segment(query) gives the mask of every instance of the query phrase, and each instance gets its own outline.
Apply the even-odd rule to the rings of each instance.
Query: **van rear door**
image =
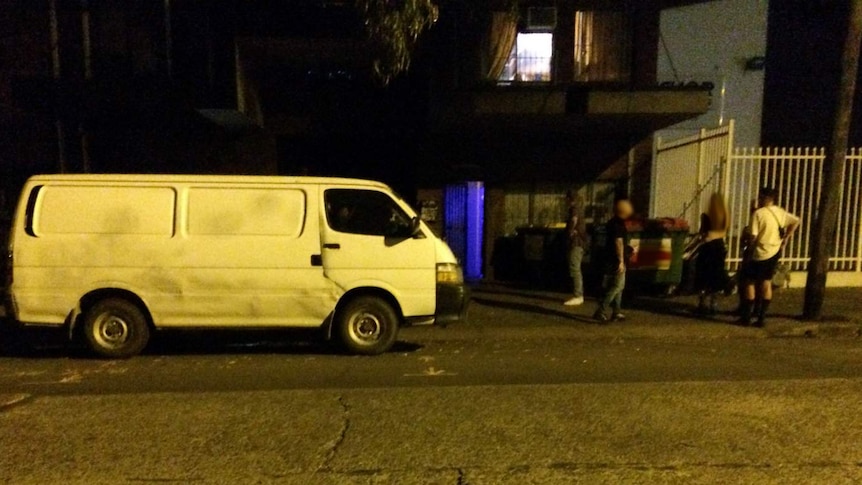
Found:
[[[360,287],[372,287],[386,289],[399,301],[404,317],[433,315],[435,311],[436,273],[435,247],[432,239],[421,233],[415,236],[411,234],[412,218],[387,192],[370,188],[325,188],[322,195],[325,210],[321,214],[321,231],[322,253],[325,275],[345,291]]]

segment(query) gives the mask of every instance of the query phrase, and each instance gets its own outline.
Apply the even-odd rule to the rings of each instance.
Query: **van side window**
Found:
[[[325,191],[326,217],[329,225],[334,231],[356,234],[395,237],[409,233],[411,225],[410,217],[385,193],[371,190],[345,189],[330,189]]]
[[[25,232],[30,236],[37,237],[34,230],[34,218],[36,202],[39,194],[43,186],[39,185],[32,189],[28,197],[25,214]]]
[[[240,188],[194,187],[189,190],[188,229],[190,235],[224,236],[229,235],[256,236],[274,236],[298,238],[302,233],[305,219],[306,205],[305,193],[301,190],[281,188]]]
[[[171,237],[174,233],[176,192],[173,188],[161,186],[127,186],[120,184],[99,185],[45,185],[40,191],[35,209],[33,232],[40,236],[52,234],[95,235],[125,235]]]

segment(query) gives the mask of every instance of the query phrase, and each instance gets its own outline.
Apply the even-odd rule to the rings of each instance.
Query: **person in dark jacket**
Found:
[[[628,199],[620,199],[615,202],[614,215],[606,224],[606,247],[604,253],[604,272],[603,285],[604,293],[600,301],[599,306],[594,315],[595,319],[602,323],[610,321],[622,321],[626,318],[621,312],[622,295],[625,287],[626,263],[627,230],[625,222],[633,213],[632,205]]]

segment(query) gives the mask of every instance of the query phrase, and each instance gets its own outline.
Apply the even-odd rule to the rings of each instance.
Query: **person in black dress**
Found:
[[[700,298],[698,309],[699,313],[706,314],[717,314],[717,296],[728,288],[728,277],[725,267],[726,263],[727,251],[725,240],[729,226],[729,219],[723,196],[715,192],[710,198],[707,212],[702,215],[700,232],[699,236],[701,241],[698,252],[695,268],[695,288]]]

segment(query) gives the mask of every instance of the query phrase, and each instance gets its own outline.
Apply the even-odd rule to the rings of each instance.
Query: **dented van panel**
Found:
[[[365,224],[368,214],[361,214],[362,209],[379,211],[374,220],[411,219],[416,216],[411,208],[385,190],[373,187],[356,187],[348,185],[331,184],[320,189],[319,204],[326,209],[320,211],[318,216],[322,243],[324,273],[326,277],[347,290],[359,287],[378,288],[386,290],[399,302],[401,313],[408,318],[435,315],[435,302],[427,297],[436,293],[436,265],[435,238],[425,225],[421,227],[421,238],[385,234],[388,227],[376,227],[372,222],[367,228],[360,224],[353,226],[339,223],[340,205],[355,204],[349,217],[359,218]]]

